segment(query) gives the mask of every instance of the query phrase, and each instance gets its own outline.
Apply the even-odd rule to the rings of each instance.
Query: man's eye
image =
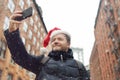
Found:
[[[60,38],[57,40],[61,41],[64,39]]]
[[[54,42],[55,40],[56,39],[52,39],[51,42]]]

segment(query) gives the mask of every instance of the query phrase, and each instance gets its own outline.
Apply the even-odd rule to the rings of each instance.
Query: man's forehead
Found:
[[[55,35],[51,38],[58,37],[65,37],[65,34],[64,33],[60,33]]]

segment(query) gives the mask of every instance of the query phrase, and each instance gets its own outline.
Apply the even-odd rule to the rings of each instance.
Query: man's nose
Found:
[[[57,38],[54,42],[54,44],[58,44],[58,41]]]

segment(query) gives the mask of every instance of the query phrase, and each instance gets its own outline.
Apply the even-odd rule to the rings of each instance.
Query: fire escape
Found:
[[[110,30],[109,35],[108,33],[108,38],[110,38],[112,42],[113,46],[112,45],[111,53],[114,54],[117,60],[117,62],[114,66],[114,71],[116,76],[116,80],[120,80],[120,52],[119,54],[120,50],[120,34],[118,32],[118,24],[115,19],[114,12],[114,10],[109,0],[106,0],[105,3],[104,9],[106,14],[106,23],[108,26]]]

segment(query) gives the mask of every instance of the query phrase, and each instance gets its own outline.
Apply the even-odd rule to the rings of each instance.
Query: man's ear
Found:
[[[70,43],[68,43],[68,48],[70,48]]]

